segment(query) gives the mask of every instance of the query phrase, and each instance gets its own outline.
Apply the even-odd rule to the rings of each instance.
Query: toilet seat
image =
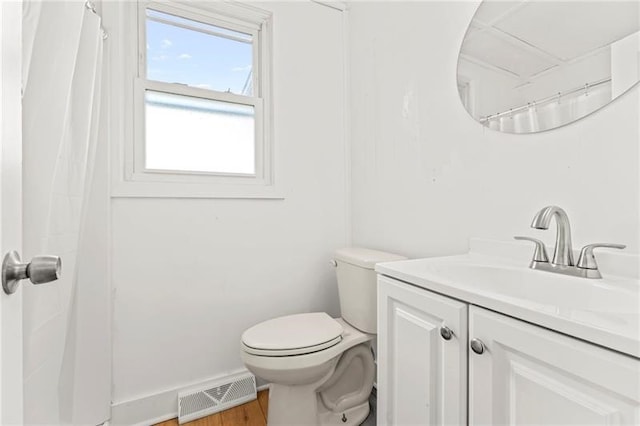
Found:
[[[243,333],[242,338],[243,350],[250,354],[262,356],[275,357],[303,355],[324,350],[336,345],[342,341],[343,325],[323,312],[317,312],[285,316],[265,321],[250,328]]]

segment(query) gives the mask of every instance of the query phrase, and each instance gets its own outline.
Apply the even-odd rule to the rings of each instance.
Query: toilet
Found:
[[[291,425],[301,426],[312,425],[360,425],[369,414],[369,397],[375,377],[375,366],[371,343],[377,331],[377,289],[375,263],[402,260],[406,258],[394,254],[362,248],[345,248],[335,251],[333,264],[336,268],[341,312],[341,318],[332,318],[324,312],[305,313],[285,316],[265,321],[245,330],[241,340],[241,357],[246,367],[254,374],[270,383],[268,426]]]

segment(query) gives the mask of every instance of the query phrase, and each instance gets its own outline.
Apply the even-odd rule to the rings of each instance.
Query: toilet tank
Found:
[[[373,334],[377,333],[377,277],[374,269],[376,263],[403,260],[407,257],[380,251],[361,248],[343,248],[336,251],[334,256],[335,260],[341,312],[341,317],[352,326],[364,332]]]

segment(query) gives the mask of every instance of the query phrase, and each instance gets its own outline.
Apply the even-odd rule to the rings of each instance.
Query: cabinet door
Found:
[[[482,355],[469,350],[469,424],[476,425],[640,425],[640,360],[567,336],[471,305],[469,316],[469,338],[481,340],[485,347]]]
[[[466,423],[467,347],[467,305],[454,300],[380,275],[378,281],[378,425],[410,426],[415,425],[454,425]],[[444,324],[454,333],[448,341],[441,336],[441,328]]]

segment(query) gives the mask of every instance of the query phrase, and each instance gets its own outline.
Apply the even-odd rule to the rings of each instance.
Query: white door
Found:
[[[640,360],[533,325],[473,306],[469,310],[469,337],[476,340],[475,347],[481,354],[469,350],[469,425],[640,425]]]
[[[22,6],[21,1],[9,0],[0,0],[0,256],[10,251],[21,249],[22,224],[21,191],[21,154],[22,150],[21,125],[21,50]],[[0,342],[1,346],[0,361],[0,425],[22,424],[23,409],[22,396],[23,392],[22,379],[22,293],[20,287],[14,294],[8,295],[0,289]]]
[[[378,281],[378,399],[378,424],[404,426],[423,425],[457,425],[466,423],[467,387],[467,305],[454,300],[380,275]]]

